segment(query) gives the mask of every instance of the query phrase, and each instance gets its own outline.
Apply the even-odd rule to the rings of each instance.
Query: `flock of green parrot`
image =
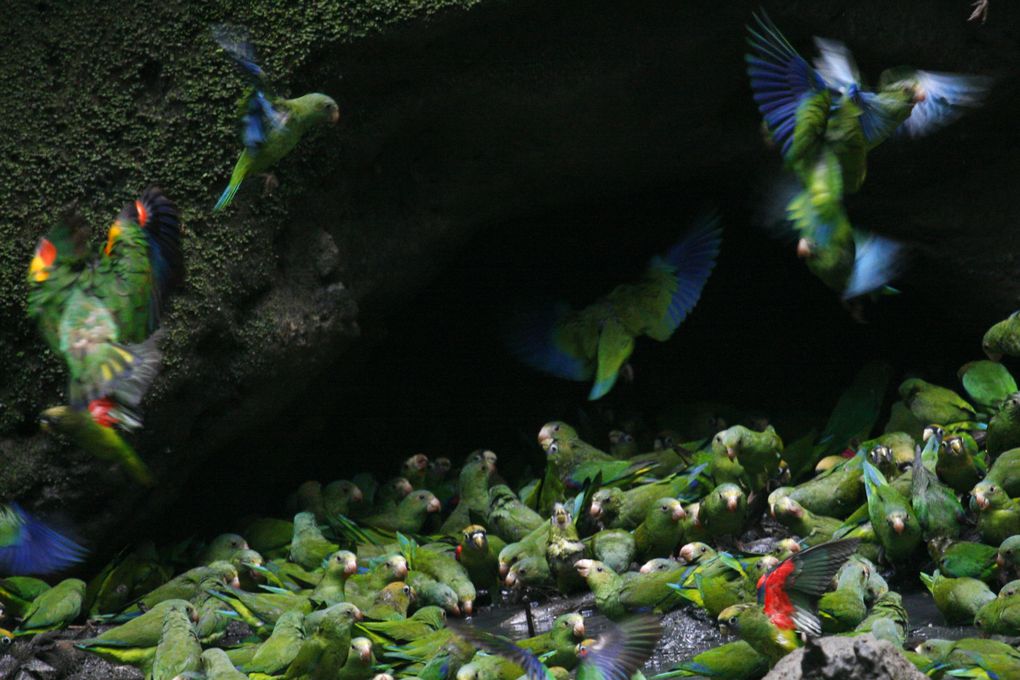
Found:
[[[1020,311],[989,329],[982,344],[989,358],[960,368],[961,393],[913,377],[902,382],[884,427],[877,428],[892,371],[884,365],[867,365],[839,401],[824,429],[785,444],[772,424],[740,413],[723,418],[692,406],[681,420],[660,417],[657,432],[629,421],[610,431],[604,450],[563,421],[548,422],[537,434],[546,467],[534,478],[505,480],[492,450],[476,450],[456,469],[448,458],[409,457],[394,477],[381,483],[366,472],[328,483],[306,482],[288,499],[292,518],[252,517],[237,533],[162,547],[147,542],[121,553],[88,583],[71,577],[52,585],[36,576],[58,573],[85,559],[87,550],[11,502],[0,509],[0,643],[18,638],[71,627],[76,648],[112,662],[136,666],[156,680],[274,678],[470,680],[638,679],[664,633],[660,615],[683,607],[737,637],[652,678],[703,677],[737,680],[763,677],[781,658],[820,634],[871,635],[892,644],[930,677],[1020,678],[1020,651],[1005,640],[1020,634],[1020,558],[1020,410],[1020,389],[999,358],[1020,355]],[[893,135],[921,136],[982,103],[987,80],[900,68],[884,71],[875,90],[864,88],[848,49],[833,40],[816,40],[821,54],[812,68],[762,13],[749,28],[748,73],[769,143],[778,148],[799,186],[785,213],[809,269],[847,300],[887,291],[901,246],[851,225],[842,198],[862,186],[868,152]],[[86,231],[68,219],[56,222],[40,240],[30,264],[28,310],[51,350],[68,365],[67,404],[44,410],[40,423],[147,486],[155,476],[118,431],[140,428],[139,404],[160,368],[160,321],[185,274],[179,214],[161,190],[151,186],[119,213],[98,256],[88,250]],[[508,346],[527,365],[566,379],[594,382],[588,399],[605,397],[625,370],[639,335],[666,342],[697,303],[721,247],[719,217],[703,218],[665,254],[652,259],[642,277],[578,311],[558,305],[519,316],[507,328]],[[318,92],[289,100],[269,96],[252,47],[234,27],[217,27],[213,36],[250,82],[240,108],[244,148],[215,210],[229,206],[244,180],[267,171],[316,126],[339,119],[336,102]],[[590,639],[581,612],[563,614],[545,632],[517,641],[469,625],[477,607],[587,591],[610,624]],[[926,641],[905,650],[911,624],[901,596],[886,579],[927,590],[947,623],[977,627],[981,637]]]

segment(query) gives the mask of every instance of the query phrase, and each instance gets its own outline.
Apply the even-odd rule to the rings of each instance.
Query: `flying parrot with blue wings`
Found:
[[[64,360],[69,370],[68,405],[45,410],[40,419],[45,428],[62,432],[95,456],[119,463],[141,483],[152,484],[150,470],[113,428],[134,429],[141,425],[135,410],[159,369],[161,354],[157,345],[160,335],[157,330],[171,290],[183,281],[184,270],[180,239],[180,223],[176,206],[154,186],[127,205],[109,228],[102,255],[94,260],[86,247],[83,230],[61,219],[40,239],[29,267],[28,317],[35,319],[50,349]]]
[[[643,335],[661,342],[668,340],[695,306],[714,267],[721,243],[721,231],[717,214],[701,218],[694,228],[664,255],[652,258],[639,282],[619,285],[607,295],[581,310],[572,310],[564,304],[519,315],[510,325],[507,342],[509,348],[521,361],[538,370],[569,380],[586,381],[595,378],[588,399],[597,401],[612,389],[622,368],[634,349],[636,338]]]
[[[991,81],[984,77],[929,72],[903,66],[882,71],[876,90],[866,89],[850,51],[839,41],[815,38],[820,54],[813,67],[795,49],[763,12],[748,28],[750,51],[746,58],[751,87],[770,139],[779,148],[785,163],[798,179],[799,190],[786,205],[786,217],[799,238],[796,251],[816,276],[847,299],[883,290],[898,272],[903,244],[852,226],[843,205],[844,194],[858,192],[866,176],[867,153],[892,136],[920,137],[945,126],[982,103]]]
[[[220,46],[230,55],[250,83],[240,102],[241,136],[244,147],[235,165],[228,185],[213,208],[217,211],[229,206],[245,178],[264,172],[291,152],[308,131],[325,122],[337,123],[340,114],[336,102],[325,94],[313,93],[290,99],[268,95],[265,74],[256,62],[254,47],[247,40],[237,37],[239,30],[228,26],[214,27],[214,37]]]
[[[0,573],[8,575],[48,574],[60,571],[69,566],[82,560],[86,554],[85,549],[32,516],[14,503],[8,505],[0,504]]]

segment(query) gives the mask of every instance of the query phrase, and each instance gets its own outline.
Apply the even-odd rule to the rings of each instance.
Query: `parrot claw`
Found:
[[[989,8],[989,0],[975,0],[972,4],[973,10],[971,14],[968,18],[968,21],[974,21],[979,19],[983,25],[986,22]]]

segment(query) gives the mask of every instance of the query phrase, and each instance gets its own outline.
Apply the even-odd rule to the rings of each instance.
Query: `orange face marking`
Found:
[[[49,278],[50,273],[48,270],[53,264],[57,255],[57,248],[47,239],[42,237],[37,247],[33,258],[30,265],[30,274],[36,282],[42,282]]]
[[[119,221],[115,221],[111,226],[108,232],[108,238],[106,246],[104,250],[105,254],[109,256],[117,239],[121,233],[122,229]]]
[[[135,205],[138,216],[138,225],[144,227],[148,220],[148,215],[144,205],[140,200],[136,200]]]

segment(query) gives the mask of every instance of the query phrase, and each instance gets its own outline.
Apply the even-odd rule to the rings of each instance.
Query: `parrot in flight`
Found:
[[[895,134],[918,138],[953,122],[970,109],[980,106],[991,83],[986,77],[927,72],[903,66],[882,71],[875,91],[865,88],[851,52],[839,41],[815,38],[820,54],[811,67],[763,12],[754,16],[755,26],[748,26],[750,51],[746,58],[753,95],[771,139],[779,148],[787,167],[796,175],[800,189],[786,205],[786,217],[798,235],[797,253],[817,277],[847,300],[880,291],[893,292],[886,286],[897,274],[903,246],[897,242],[852,226],[843,206],[844,194],[857,192],[865,180],[867,153]]]
[[[142,484],[153,484],[151,472],[113,427],[132,431],[142,424],[135,410],[158,371],[161,359],[159,322],[166,308],[170,291],[183,281],[184,269],[180,240],[181,228],[176,206],[153,186],[125,207],[109,229],[101,256],[93,259],[87,251],[81,228],[60,219],[39,241],[29,267],[28,315],[36,321],[50,349],[64,360],[69,370],[68,405],[45,410],[41,417],[42,427],[60,432],[97,457],[119,463]]]
[[[721,234],[718,215],[712,214],[701,218],[691,230],[663,256],[653,257],[639,282],[619,285],[603,298],[581,310],[570,310],[565,304],[520,315],[509,325],[507,342],[509,349],[524,363],[538,370],[566,379],[578,381],[595,380],[587,399],[596,400],[606,395],[615,384],[622,368],[634,349],[636,338],[643,335],[661,342],[668,340],[695,306],[712,271],[720,248]]]
[[[250,42],[236,37],[240,30],[227,26],[218,26],[213,29],[214,40],[230,55],[250,83],[240,102],[241,116],[241,135],[244,148],[233,169],[229,183],[215,205],[214,211],[220,211],[231,203],[242,182],[247,178],[266,171],[292,151],[305,134],[320,124],[327,122],[334,124],[339,120],[339,109],[335,101],[325,94],[311,93],[292,99],[285,99],[267,94],[266,75],[257,63],[254,48]]]
[[[86,549],[52,529],[23,510],[16,504],[0,505],[0,573],[10,575],[47,574],[57,572],[84,559]]]
[[[577,680],[629,680],[650,658],[662,634],[659,618],[651,615],[641,615],[626,620],[618,624],[610,624],[607,630],[596,639],[586,639],[577,645],[578,667],[576,674]],[[528,680],[549,680],[553,677],[549,670],[536,655],[505,637],[491,634],[461,623],[451,622],[447,622],[458,636],[485,652],[501,656],[520,666]]]

